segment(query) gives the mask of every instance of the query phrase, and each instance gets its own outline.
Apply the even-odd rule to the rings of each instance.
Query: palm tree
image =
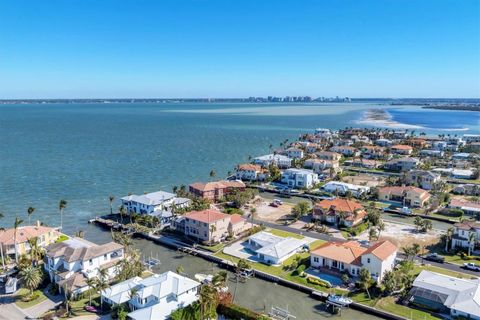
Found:
[[[216,288],[220,288],[225,287],[225,284],[227,280],[227,272],[223,270],[220,270],[212,279],[212,283]]]
[[[134,287],[132,287],[129,292],[129,299],[131,300],[137,297],[138,293],[138,289]],[[133,310],[130,311],[134,311],[133,306],[132,308]],[[132,306],[132,304],[129,305]]]
[[[95,287],[98,293],[101,294],[101,292],[109,287],[108,280],[108,269],[104,269],[98,268],[97,271],[97,276],[96,285]],[[101,300],[101,308],[103,311],[103,300]]]
[[[471,253],[471,250],[474,246],[476,238],[476,233],[474,232],[470,232],[469,235],[468,239],[469,243],[468,250],[468,254],[470,257]]]
[[[213,179],[216,175],[216,171],[213,169],[212,169],[209,174],[209,176]]]
[[[15,260],[17,264],[18,262],[18,251],[16,239],[17,239],[17,232],[18,228],[23,222],[23,220],[17,217],[15,218],[14,227],[14,242]]]
[[[25,287],[30,290],[30,294],[32,294],[35,289],[39,286],[43,279],[43,275],[39,268],[32,266],[27,266],[29,267],[24,268],[19,272],[20,276],[22,279]]]
[[[445,240],[446,244],[445,242],[445,252],[448,252],[448,249],[449,241],[451,241],[454,231],[454,229],[455,228],[452,227],[448,228],[446,233]]]
[[[34,207],[29,207],[27,210],[29,225],[31,225],[31,215],[34,213],[35,209]]]
[[[110,210],[112,216],[113,214],[113,202],[115,198],[113,195],[110,195],[109,198]]]
[[[213,243],[213,233],[217,230],[215,225],[212,224],[210,227],[210,242],[212,246]]]
[[[91,290],[95,288],[96,286],[96,279],[94,278],[87,278],[85,281],[88,287],[89,299],[89,306],[91,306]]]
[[[201,319],[213,319],[216,315],[216,310],[218,302],[218,290],[211,285],[206,284],[206,285],[201,286],[199,296],[199,300],[201,316]]]
[[[123,215],[126,214],[126,209],[124,205],[122,205],[119,207],[120,219],[121,223],[123,223]]]
[[[39,247],[38,242],[38,237],[33,237],[28,240],[30,247],[30,256],[34,265],[36,265],[37,262],[42,259],[42,249]]]
[[[184,267],[181,265],[180,265],[176,268],[176,272],[181,275],[185,274],[184,273]]]
[[[372,280],[370,272],[367,269],[363,268],[362,268],[359,273],[359,283],[364,290],[366,291],[369,298],[371,301],[371,296],[369,292],[369,289],[372,283]]]
[[[62,199],[61,201],[60,199],[59,205],[59,209],[61,217],[60,229],[63,229],[63,214],[65,207],[66,209],[67,201]]]

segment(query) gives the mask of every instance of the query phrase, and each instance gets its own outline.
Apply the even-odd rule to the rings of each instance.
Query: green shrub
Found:
[[[295,276],[302,275],[304,271],[306,268],[307,267],[303,264],[301,264],[292,272],[292,276]]]
[[[218,313],[228,318],[228,319],[237,320],[243,319],[244,320],[254,320],[261,319],[261,315],[255,312],[240,306],[233,304],[226,305],[224,304],[220,304],[217,309]]]
[[[21,301],[24,302],[29,302],[35,300],[40,297],[40,292],[38,291],[34,291],[31,295],[30,293],[23,296],[22,295]]]

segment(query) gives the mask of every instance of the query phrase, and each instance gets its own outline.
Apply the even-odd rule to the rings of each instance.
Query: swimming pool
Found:
[[[344,283],[343,282],[340,277],[333,275],[320,272],[322,271],[318,272],[317,270],[309,268],[305,272],[311,276],[318,278],[329,283],[333,286],[340,286]]]

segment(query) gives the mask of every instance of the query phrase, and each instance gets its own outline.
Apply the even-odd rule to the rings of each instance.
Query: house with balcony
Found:
[[[346,157],[354,157],[359,155],[360,153],[357,149],[351,146],[335,146],[330,149],[330,150],[334,152],[338,153]]]
[[[189,192],[196,196],[215,202],[220,200],[226,195],[232,193],[236,191],[245,191],[246,186],[243,182],[239,180],[233,181],[220,181],[203,183],[201,182],[197,182],[189,185]]]
[[[321,187],[327,192],[335,194],[344,196],[349,193],[355,197],[358,198],[369,193],[370,187],[351,184],[343,182],[337,181],[330,181]]]
[[[42,226],[38,220],[35,226],[21,226],[16,229],[16,242],[15,239],[15,229],[11,228],[0,232],[0,245],[4,255],[7,255],[14,259],[15,255],[15,248],[16,246],[18,256],[29,253],[31,249],[29,240],[36,238],[37,244],[40,247],[45,248],[56,241],[61,234],[57,229],[50,227]]]
[[[279,154],[267,154],[269,155],[265,155],[257,157],[253,159],[253,163],[256,164],[260,165],[265,168],[269,167],[271,164],[275,165],[280,168],[291,168],[293,159],[287,156]]]
[[[334,242],[327,242],[311,252],[310,263],[311,261],[311,268],[318,269],[328,269],[340,272],[346,272],[354,277],[358,277],[361,269],[367,269],[370,273],[373,279],[379,283],[382,281],[385,272],[392,270],[394,267],[398,249],[394,244],[387,240],[374,243],[370,246],[365,246],[356,241],[349,241],[344,243]]]
[[[458,209],[463,211],[465,215],[470,215],[476,217],[480,217],[480,202],[478,201],[469,200],[465,198],[460,198],[456,197],[452,199],[451,199],[447,207],[453,209]]]
[[[419,151],[419,156],[421,157],[425,157],[442,158],[444,155],[444,151],[440,150],[430,149],[424,149]]]
[[[301,169],[290,168],[282,172],[281,179],[281,183],[285,184],[291,188],[305,188],[309,189],[319,182],[318,175],[311,170]]]
[[[161,274],[156,274],[144,279],[137,277],[121,282],[101,291],[101,299],[105,305],[112,307],[124,304],[128,305],[129,309],[133,311],[128,314],[128,319],[137,320],[167,320],[172,312],[180,308],[186,307],[198,300],[198,293],[201,283],[173,272],[169,271]],[[135,292],[134,296],[131,292]]]
[[[361,223],[365,220],[367,213],[359,202],[352,200],[338,198],[331,200],[324,200],[317,202],[314,206],[312,216],[312,221],[319,221],[338,226],[352,227]]]
[[[318,159],[328,160],[335,161],[340,161],[342,155],[339,153],[331,151],[318,151],[320,152],[316,152],[315,154]]]
[[[121,198],[122,205],[126,208],[127,212],[132,213],[154,215],[159,215],[163,211],[171,211],[171,207],[181,208],[185,208],[189,206],[191,201],[190,199],[186,198],[177,197],[176,194],[163,191],[158,191],[156,192],[148,193],[141,195],[129,195]]]
[[[413,147],[412,147],[408,145],[402,145],[398,144],[390,147],[390,149],[391,153],[401,155],[411,155],[413,151]]]
[[[89,289],[85,280],[93,278],[98,278],[98,273],[100,269],[107,270],[108,279],[112,279],[118,274],[117,263],[124,258],[124,247],[118,243],[112,242],[100,245],[93,243],[81,238],[71,238],[62,242],[52,244],[46,248],[46,252],[44,268],[48,274],[51,282],[57,284],[62,291],[65,290],[75,296]]]
[[[268,178],[269,174],[269,173],[268,169],[263,168],[259,165],[255,164],[241,164],[237,166],[235,176],[237,180],[256,181],[264,181]]]
[[[480,222],[476,221],[477,222],[469,221],[465,221],[454,224],[454,232],[452,238],[452,249],[460,248],[467,249],[470,247],[470,249],[475,250],[479,248],[480,244]]]
[[[431,196],[429,192],[420,188],[412,186],[391,186],[387,187],[383,187],[378,189],[378,201],[388,201],[397,202],[403,206],[416,207],[423,207],[427,203]]]
[[[410,185],[415,185],[425,190],[431,190],[437,187],[441,182],[441,175],[430,171],[420,170],[411,170],[406,173],[406,183]]]
[[[294,147],[291,147],[286,150],[286,154],[289,158],[296,159],[302,159],[304,156],[304,152],[302,149]]]
[[[387,162],[383,165],[383,168],[388,171],[399,172],[407,171],[415,169],[420,163],[419,159],[411,157],[404,157],[402,158],[396,158],[391,160]]]
[[[379,146],[365,145],[367,146],[363,146],[360,148],[362,155],[363,159],[374,159],[372,160],[384,159],[386,156],[386,149],[383,147]]]
[[[236,236],[246,231],[252,227],[252,224],[248,222],[244,218],[239,215],[229,215],[216,210],[209,209],[201,211],[193,211],[188,213],[183,216],[184,220],[184,234],[200,242],[207,243],[216,243],[225,239],[229,236]]]

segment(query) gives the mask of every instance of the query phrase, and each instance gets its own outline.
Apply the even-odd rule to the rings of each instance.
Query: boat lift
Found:
[[[297,318],[293,315],[289,313],[288,309],[283,309],[276,307],[272,307],[271,312],[268,314],[272,319],[277,320],[292,320]]]

